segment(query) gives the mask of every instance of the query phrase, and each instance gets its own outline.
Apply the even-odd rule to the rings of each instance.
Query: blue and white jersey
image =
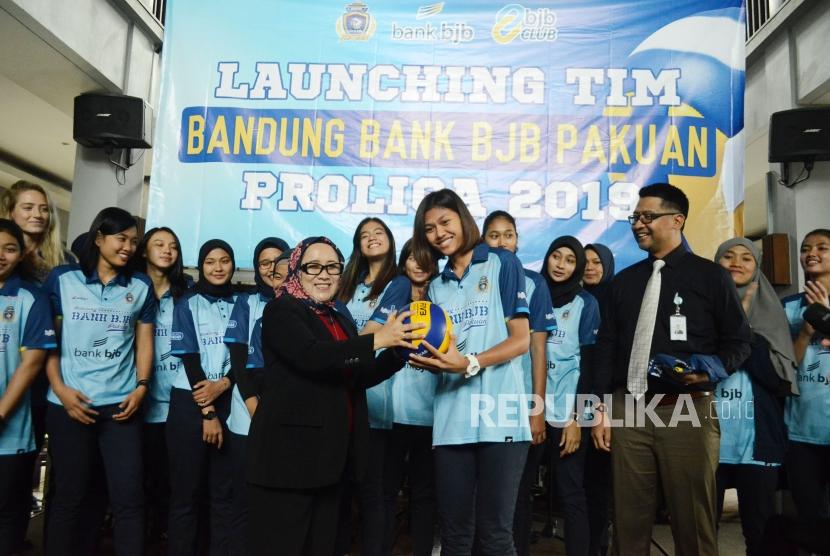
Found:
[[[2,313],[0,320],[0,396],[4,395],[11,379],[20,364],[22,351],[38,349],[45,350],[53,349],[57,347],[53,320],[48,298],[37,286],[24,281],[13,275],[7,279],[0,291],[0,309]],[[30,390],[27,389],[17,407],[10,415],[6,415],[6,425],[0,432],[0,455],[11,455],[31,452],[36,449],[32,429],[30,399]]]
[[[182,363],[178,358],[172,356],[171,339],[171,332],[174,308],[174,300],[169,289],[158,301],[154,334],[154,365],[150,388],[146,404],[145,423],[166,423],[169,408],[170,392],[175,378]]]
[[[135,360],[135,323],[154,324],[156,316],[156,300],[151,281],[146,275],[136,272],[129,277],[120,273],[106,285],[102,284],[96,272],[87,278],[78,265],[62,265],[52,270],[44,287],[50,296],[55,317],[61,320],[60,369],[63,382],[69,387],[80,391],[90,399],[92,407],[120,403],[136,388],[137,376]],[[61,405],[60,401],[50,387],[47,397],[49,402]]]
[[[384,324],[389,314],[394,311],[400,311],[408,306],[411,294],[411,283],[405,276],[398,276],[391,280],[377,298],[372,300],[366,299],[371,289],[371,285],[364,284],[365,274],[359,281],[352,298],[346,305],[356,325],[358,331],[361,331],[370,320]],[[392,379],[387,380],[366,390],[366,394],[370,427],[377,429],[391,429],[393,421],[392,390]]]
[[[744,464],[778,466],[779,464],[758,461],[753,458],[755,441],[754,398],[751,378],[745,370],[739,369],[716,386],[715,393],[717,404],[716,408],[721,432],[720,439],[720,451],[719,462],[726,464]]]
[[[525,288],[529,303],[529,323],[531,332],[554,332],[557,328],[557,323],[550,296],[550,292],[544,279],[539,273],[525,268]],[[530,349],[522,358],[522,364],[524,371],[525,391],[529,396],[533,394],[532,381],[532,368]]]
[[[806,349],[805,353],[797,372],[797,380],[801,395],[786,398],[785,419],[788,429],[788,435],[791,440],[813,444],[830,445],[830,349],[821,347],[819,336],[814,335]],[[808,306],[803,293],[785,298],[783,302],[789,323],[792,337],[796,338],[803,325],[803,314]]]
[[[474,248],[470,264],[459,281],[448,262],[441,273],[429,284],[429,299],[443,308],[450,315],[459,351],[463,354],[479,354],[508,339],[507,321],[519,315],[526,316],[528,312],[524,271],[515,255],[503,249],[492,249],[483,242]],[[474,377],[466,378],[462,374],[444,373],[440,375],[435,397],[433,435],[433,445],[451,445],[486,442],[514,442],[531,440],[521,357],[517,357],[506,362],[484,369]]]
[[[233,308],[236,296],[221,298],[200,294],[192,291],[179,298],[175,304],[171,336],[172,354],[179,356],[189,353],[199,353],[201,365],[207,379],[214,381],[226,375],[230,369],[230,359],[229,352],[224,342],[225,333]],[[181,365],[173,384],[175,388],[190,390],[191,386],[183,365]]]
[[[548,337],[547,348],[548,368],[546,390],[546,420],[551,423],[564,423],[572,418],[580,373],[580,346],[595,344],[600,323],[600,314],[598,302],[590,293],[582,290],[569,303],[554,309],[557,327]]]
[[[252,365],[252,356],[256,350],[255,345],[259,345],[261,351],[261,319],[263,311],[269,300],[258,293],[240,295],[236,301],[225,334],[224,340],[225,344],[238,343],[248,345],[248,359],[246,367],[251,368],[262,367],[262,362],[258,365]],[[228,429],[235,434],[247,436],[250,426],[251,418],[237,385],[233,386],[230,416],[228,420]],[[260,354],[259,360],[263,359]]]

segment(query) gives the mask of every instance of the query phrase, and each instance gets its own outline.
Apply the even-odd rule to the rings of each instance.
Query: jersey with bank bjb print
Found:
[[[755,437],[754,404],[754,396],[752,382],[749,374],[744,369],[738,369],[726,379],[718,383],[715,392],[717,417],[721,432],[720,440],[719,463],[730,464],[764,465],[777,466],[780,464],[762,462],[754,459]]]
[[[573,414],[580,372],[580,346],[595,344],[600,321],[598,301],[589,293],[582,290],[569,303],[554,309],[558,329],[549,335],[547,345],[548,369],[546,391],[546,420],[555,423],[566,423]]]
[[[154,324],[156,315],[156,301],[150,280],[146,275],[137,272],[128,277],[120,273],[106,285],[102,284],[95,271],[87,278],[78,265],[63,265],[52,270],[44,287],[50,296],[55,316],[61,320],[60,369],[63,382],[69,387],[80,391],[90,399],[92,407],[120,403],[136,388],[137,376],[135,362],[135,328],[137,323]],[[47,398],[51,403],[62,404],[50,387]]]
[[[174,380],[182,364],[180,360],[172,355],[171,340],[170,336],[174,309],[174,300],[169,289],[158,301],[154,334],[154,360],[152,380],[146,403],[145,423],[162,423],[166,422],[169,409],[170,393]]]
[[[515,255],[503,249],[493,249],[482,243],[474,248],[471,263],[459,281],[448,262],[441,273],[429,285],[429,299],[447,311],[452,321],[458,349],[461,354],[477,354],[487,350],[508,338],[507,321],[519,315],[524,318],[528,313],[524,271]],[[452,445],[485,442],[510,442],[527,441],[531,439],[521,355],[511,360],[484,369],[474,377],[468,378],[456,373],[442,373],[436,390],[433,435],[433,445]]]
[[[557,329],[557,324],[550,296],[550,291],[543,277],[539,273],[525,268],[525,288],[529,303],[529,322],[531,333],[538,332],[546,332],[551,333]],[[529,395],[533,395],[532,380],[532,366],[530,350],[522,358],[522,365],[524,370],[525,392]]]
[[[203,371],[208,380],[215,381],[226,375],[230,369],[230,355],[224,340],[225,334],[234,304],[235,296],[221,298],[200,294],[192,291],[179,298],[175,304],[171,336],[172,355],[179,356],[190,353],[198,353]],[[173,387],[191,391],[191,387],[183,365],[182,365],[174,381]]]
[[[358,332],[362,330],[369,321],[373,321],[384,324],[389,314],[394,311],[401,312],[408,305],[411,294],[411,284],[406,276],[398,276],[391,280],[378,297],[372,300],[366,299],[372,287],[364,283],[365,274],[360,279],[352,298],[346,305],[355,322]],[[391,429],[393,421],[393,408],[391,399],[392,391],[392,380],[391,378],[366,390],[366,394],[370,427],[376,429]]]
[[[801,396],[789,396],[786,402],[785,419],[788,429],[788,435],[791,440],[813,444],[830,445],[830,348],[821,347],[819,336],[815,334],[806,349],[805,353],[797,372],[797,380]],[[796,338],[804,323],[803,314],[808,306],[804,294],[786,297],[783,301],[789,323],[792,337]]]
[[[38,349],[47,350],[56,348],[56,336],[48,299],[37,286],[26,282],[15,276],[8,278],[0,291],[0,309],[3,313],[0,317],[0,398],[4,395],[9,384],[21,361],[21,351]],[[6,423],[0,431],[0,455],[11,455],[30,452],[35,450],[34,436],[32,430],[30,399],[30,389],[27,389],[15,410],[10,415],[5,415]]]
[[[257,344],[261,349],[261,323],[261,317],[265,307],[269,300],[258,293],[247,295],[240,295],[236,301],[225,334],[224,340],[225,344],[238,343],[248,346],[248,359],[246,368],[262,367],[262,363],[254,365],[252,360]],[[232,394],[231,409],[228,425],[229,430],[235,434],[247,436],[250,426],[251,418],[240,393],[238,386],[234,385]],[[260,338],[254,338],[258,334]]]

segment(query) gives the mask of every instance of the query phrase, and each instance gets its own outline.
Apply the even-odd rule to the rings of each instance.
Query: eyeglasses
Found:
[[[628,222],[633,226],[635,224],[639,221],[641,221],[645,224],[651,224],[654,220],[663,216],[672,215],[683,214],[679,212],[668,212],[660,213],[646,212],[642,213],[634,212],[633,214],[627,217]]]
[[[276,259],[270,259],[260,260],[258,263],[259,269],[264,270],[271,268],[280,259],[274,258]]]
[[[328,275],[334,276],[342,274],[343,267],[342,263],[331,263],[324,265],[317,263],[307,263],[300,266],[300,270],[305,273],[312,276],[320,275],[325,270]]]

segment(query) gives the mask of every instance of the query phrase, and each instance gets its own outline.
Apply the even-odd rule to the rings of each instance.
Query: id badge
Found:
[[[670,317],[670,339],[673,341],[687,341],[687,332],[686,317],[681,314],[675,314]]]

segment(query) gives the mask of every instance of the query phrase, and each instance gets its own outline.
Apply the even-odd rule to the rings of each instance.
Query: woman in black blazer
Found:
[[[250,554],[333,555],[341,488],[346,479],[360,480],[367,466],[368,421],[365,390],[393,375],[405,363],[390,347],[411,347],[410,340],[420,337],[412,332],[416,325],[402,323],[408,313],[392,314],[385,325],[373,334],[359,336],[347,309],[334,300],[343,266],[343,257],[331,241],[323,237],[305,239],[292,252],[286,281],[265,309],[262,319],[262,344],[265,366],[265,387],[250,428],[248,462],[250,536]]]

